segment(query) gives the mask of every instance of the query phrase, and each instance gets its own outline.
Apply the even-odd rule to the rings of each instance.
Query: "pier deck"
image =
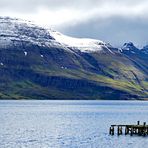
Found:
[[[144,136],[148,135],[148,124],[147,126],[145,121],[142,126],[141,124],[140,126],[140,120],[139,122],[138,120],[137,125],[121,125],[123,124],[119,125],[111,125],[109,130],[109,134],[112,135],[116,134],[115,133],[115,128],[117,131],[117,135],[122,135],[123,133],[123,129],[124,131],[124,133],[125,135],[130,134],[131,136],[134,135]]]

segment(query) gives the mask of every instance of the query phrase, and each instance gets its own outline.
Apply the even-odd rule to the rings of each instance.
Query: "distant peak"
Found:
[[[123,51],[133,51],[137,50],[135,51],[140,50],[131,42],[127,42],[129,43],[124,43],[124,44],[120,50]]]
[[[124,43],[123,47],[124,46],[125,47],[129,47],[134,46],[135,48],[135,45],[131,42],[127,42],[129,43]]]

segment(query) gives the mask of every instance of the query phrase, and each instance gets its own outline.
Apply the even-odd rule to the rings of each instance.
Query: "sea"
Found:
[[[102,101],[98,100],[88,101],[76,100],[78,101],[70,100],[72,101],[64,100],[16,100],[0,100],[0,148],[148,148],[148,137],[140,136],[133,135],[133,136],[128,135],[124,135],[117,136],[117,133],[113,136],[109,135],[109,128],[111,124],[137,124],[137,121],[140,121],[142,125],[144,121],[148,123],[148,102],[144,101]]]

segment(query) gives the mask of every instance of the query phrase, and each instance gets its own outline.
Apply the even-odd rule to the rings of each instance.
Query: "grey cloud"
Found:
[[[148,44],[148,36],[147,32],[148,20],[146,20],[143,18],[136,18],[132,19],[117,17],[112,17],[108,19],[101,19],[103,20],[98,19],[94,19],[87,21],[89,22],[82,23],[75,25],[70,25],[70,24],[62,28],[58,28],[61,32],[65,33],[65,34],[77,37],[84,37],[93,38],[105,41],[110,43],[115,46],[123,46],[121,45],[125,42],[133,41],[136,45],[141,46],[145,46],[143,45]]]
[[[100,17],[102,18],[98,18],[99,12],[93,14],[95,15],[91,15],[90,14],[91,18],[80,18],[81,21],[76,22],[72,22],[76,20],[73,20],[66,25],[58,27],[59,31],[63,31],[62,32],[72,36],[81,37],[88,37],[95,38],[109,42],[113,44],[114,45],[120,45],[127,41],[132,41],[140,45],[142,45],[148,42],[148,37],[147,30],[148,22],[146,18],[148,17],[147,13],[140,13],[141,16],[133,16],[129,13],[130,17],[122,15],[123,11],[122,12],[122,13],[115,10],[115,14],[112,15],[106,18]],[[82,10],[80,12],[84,13],[84,14],[89,11],[98,9],[102,8],[103,5],[107,5],[111,7],[110,10],[114,12],[114,5],[121,6],[126,6],[127,10],[130,10],[130,8],[136,5],[141,6],[146,6],[144,12],[148,10],[146,7],[148,7],[148,1],[146,0],[91,0],[0,0],[0,10],[1,14],[10,14],[14,12],[20,15],[21,17],[21,14],[28,14],[26,15],[36,14],[39,8],[44,8],[44,7],[50,11],[54,12],[55,10],[57,11],[61,9],[66,9],[70,10],[73,9],[76,11]]]

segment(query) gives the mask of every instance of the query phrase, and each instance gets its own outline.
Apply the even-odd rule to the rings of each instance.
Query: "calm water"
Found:
[[[126,124],[135,123],[139,120],[148,122],[148,102],[136,102],[110,101],[0,101],[0,148],[147,148],[148,144],[148,137],[141,137],[135,136],[131,137],[122,135],[123,136],[109,136],[108,131],[110,124]]]

